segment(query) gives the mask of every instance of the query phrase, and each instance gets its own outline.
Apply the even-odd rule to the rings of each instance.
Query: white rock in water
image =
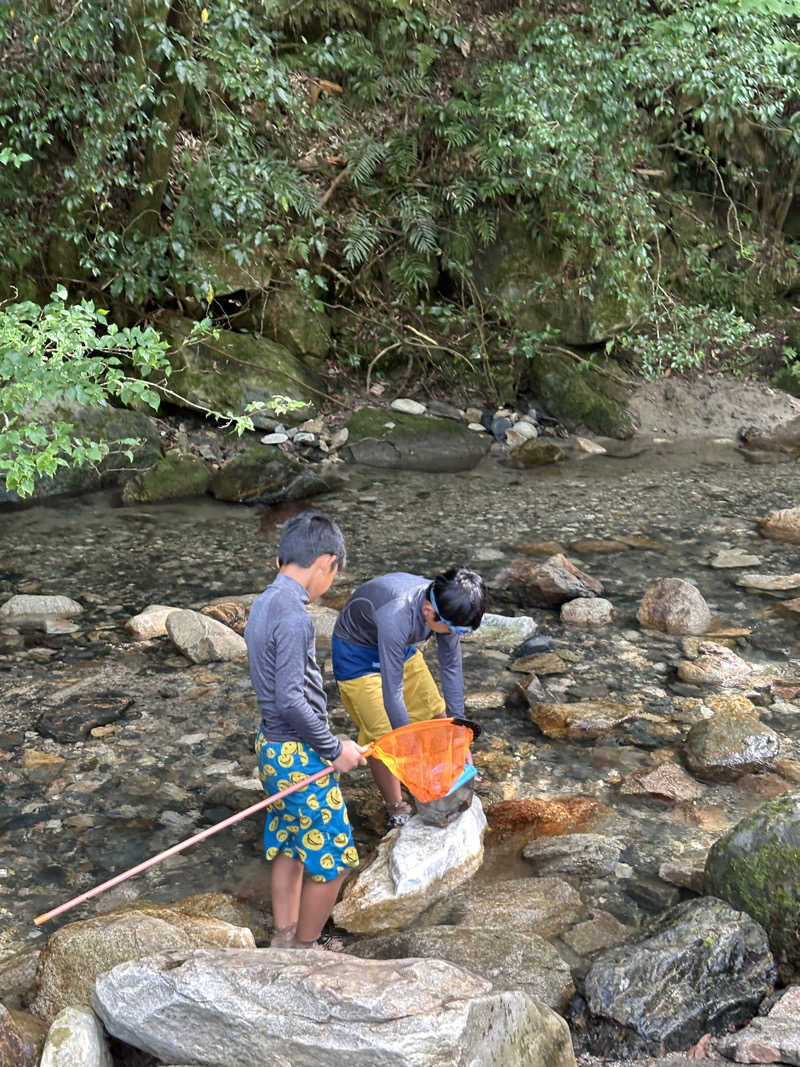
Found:
[[[396,398],[390,405],[391,409],[400,412],[413,415],[423,415],[427,410],[425,405],[413,400],[409,398]]]
[[[146,607],[141,612],[127,620],[125,624],[126,630],[137,637],[150,638],[166,636],[166,620],[169,614],[180,609],[175,606],[153,604]]]
[[[93,1011],[86,1006],[67,1006],[58,1014],[48,1032],[39,1067],[112,1067],[113,1063],[102,1024]]]
[[[187,610],[178,610],[169,614],[166,621],[166,629],[169,636],[180,651],[195,663],[199,663],[246,658],[247,648],[244,639],[231,628],[216,620],[198,612]]]
[[[347,884],[342,900],[334,908],[333,917],[336,924],[351,932],[372,934],[407,928],[425,910],[471,877],[480,866],[483,858],[483,837],[487,821],[479,799],[474,797],[470,808],[444,827],[433,827],[422,822],[419,816],[414,816],[399,830],[391,833],[379,844],[377,855],[371,864]]]
[[[525,419],[521,419],[512,426],[506,430],[505,439],[507,444],[512,450],[520,446],[527,440],[538,436],[538,431],[536,426]]]
[[[288,434],[281,432],[274,432],[263,436],[260,440],[262,444],[277,445],[285,443],[289,440]]]
[[[313,444],[316,439],[314,434],[309,432],[299,432],[294,435],[293,441],[297,444]]]
[[[490,646],[509,647],[516,646],[534,633],[536,629],[536,622],[530,616],[520,616],[514,617],[485,613],[480,626],[477,631],[464,637],[463,641]]]
[[[490,432],[483,425],[482,423],[474,422],[469,422],[467,428],[475,432],[486,433]]]
[[[27,595],[19,594],[13,596],[0,607],[0,618],[7,618],[16,619],[23,616],[46,616],[71,617],[82,613],[84,609],[79,603],[65,596],[57,595]]]
[[[550,1008],[519,991],[494,992],[490,982],[446,961],[435,959],[371,960],[317,950],[253,949],[175,951],[124,963],[103,975],[94,984],[94,1004],[109,1033],[169,1064],[205,1063],[225,1067],[267,1064],[271,1067],[313,1067],[351,1064],[355,1067],[430,1067],[469,1063],[470,1067],[574,1067],[575,1061],[567,1023]]]
[[[742,549],[731,549],[729,550],[720,550],[710,562],[710,566],[717,569],[732,568],[748,566],[760,566],[761,562],[761,558],[755,555],[749,553]]]
[[[587,438],[576,435],[573,439],[573,444],[577,450],[588,455],[596,455],[607,454],[607,449],[593,441]]]

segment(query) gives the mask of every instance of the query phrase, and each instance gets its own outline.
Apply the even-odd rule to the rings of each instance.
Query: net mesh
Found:
[[[369,755],[382,761],[419,801],[435,800],[445,795],[462,774],[474,733],[468,726],[455,723],[452,719],[441,718],[403,726],[384,735],[373,742]]]

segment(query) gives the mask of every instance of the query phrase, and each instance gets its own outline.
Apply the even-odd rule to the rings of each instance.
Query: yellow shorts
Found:
[[[378,738],[392,729],[383,701],[381,678],[380,673],[370,673],[357,678],[337,682],[344,707],[359,729],[358,744],[364,745]],[[417,650],[405,663],[403,677],[403,693],[406,706],[411,722],[425,721],[444,714],[446,706],[421,652]]]

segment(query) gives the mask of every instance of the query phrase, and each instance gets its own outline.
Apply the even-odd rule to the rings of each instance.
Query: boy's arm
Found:
[[[409,723],[409,718],[403,695],[404,666],[404,658],[408,628],[404,623],[402,615],[398,618],[398,613],[388,605],[376,613],[377,634],[383,699],[384,704],[392,729],[396,729]]]
[[[342,753],[342,743],[332,734],[325,718],[320,717],[309,704],[305,696],[304,685],[305,673],[310,641],[313,637],[313,625],[309,617],[306,625],[298,626],[295,620],[285,622],[276,626],[274,633],[275,665],[275,697],[281,709],[281,714],[298,738],[313,748],[325,759],[334,760]]]
[[[437,651],[441,674],[442,690],[448,716],[463,717],[464,713],[464,693],[461,646],[458,636],[453,634],[442,634],[437,636]]]

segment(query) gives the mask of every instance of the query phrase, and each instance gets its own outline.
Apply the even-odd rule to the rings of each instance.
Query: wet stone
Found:
[[[124,718],[134,702],[130,696],[122,693],[107,692],[103,693],[80,695],[72,698],[60,706],[44,712],[38,717],[35,724],[37,732],[42,736],[66,743],[86,739],[94,728],[117,722]]]

